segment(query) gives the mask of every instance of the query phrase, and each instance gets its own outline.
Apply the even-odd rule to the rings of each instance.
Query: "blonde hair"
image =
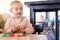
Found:
[[[14,4],[18,3],[23,4],[19,1],[15,1],[11,2],[10,6],[14,5]]]
[[[14,5],[17,4],[21,4],[21,5],[23,4],[19,1],[13,1],[12,3],[11,1],[10,8],[10,13],[12,9],[13,4]]]

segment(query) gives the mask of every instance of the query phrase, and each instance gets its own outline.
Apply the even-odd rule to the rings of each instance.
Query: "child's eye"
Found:
[[[23,10],[23,8],[20,8],[20,10]]]
[[[15,8],[15,10],[18,10],[18,8]]]
[[[18,10],[18,8],[14,8],[14,10]]]
[[[20,10],[23,10],[21,7]]]

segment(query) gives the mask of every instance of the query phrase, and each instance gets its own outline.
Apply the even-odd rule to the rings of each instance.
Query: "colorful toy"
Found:
[[[2,37],[10,37],[12,35],[9,33],[4,33],[6,34],[2,34]]]
[[[23,33],[16,33],[15,32],[14,37],[18,37],[23,36]]]
[[[14,37],[18,37],[18,34],[16,33],[15,32]]]
[[[12,32],[11,37],[14,37],[14,33],[13,34]]]
[[[6,34],[2,34],[2,37],[6,37]]]
[[[5,33],[1,35],[3,36],[1,37],[17,37],[24,36],[24,34],[22,33]]]

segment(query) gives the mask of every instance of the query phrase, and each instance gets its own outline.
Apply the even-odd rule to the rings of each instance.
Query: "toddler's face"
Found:
[[[13,16],[19,17],[23,14],[23,10],[22,5],[23,4],[17,3],[13,5],[12,6],[12,13],[15,15]]]

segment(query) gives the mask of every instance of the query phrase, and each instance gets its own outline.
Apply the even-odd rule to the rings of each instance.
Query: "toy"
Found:
[[[9,33],[5,33],[1,35],[3,36],[1,37],[10,37],[12,35]]]
[[[3,36],[1,37],[17,37],[24,36],[24,34],[22,33],[5,33],[1,35]]]
[[[11,37],[14,37],[14,33],[13,34],[12,32]]]

